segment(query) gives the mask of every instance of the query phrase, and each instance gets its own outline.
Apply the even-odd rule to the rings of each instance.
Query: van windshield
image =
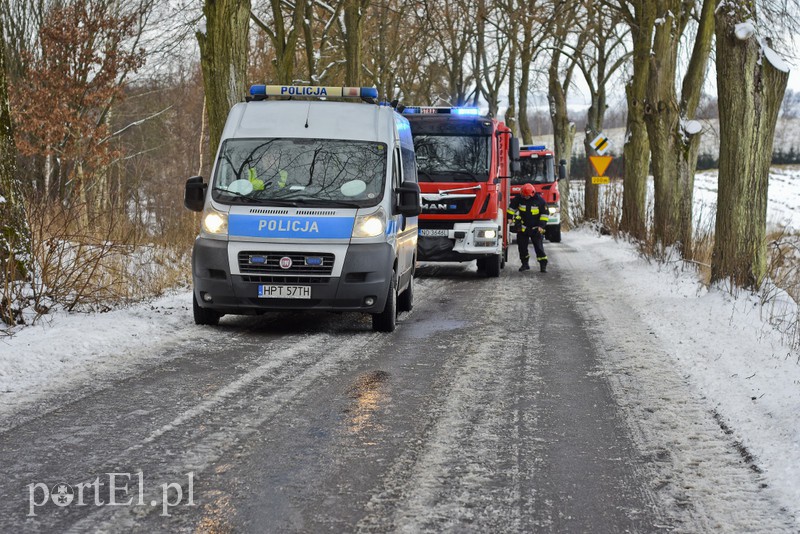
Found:
[[[488,181],[490,162],[490,137],[484,136],[414,135],[414,143],[418,167],[419,181],[440,182],[484,182]]]
[[[520,174],[512,177],[511,185],[521,185],[527,183],[555,183],[554,160],[553,156],[547,157],[524,157],[520,159],[520,164],[521,170]]]
[[[227,203],[267,204],[273,202],[290,205],[308,203],[320,205],[365,207],[375,205],[382,199],[387,169],[387,145],[383,143],[324,139],[228,139],[223,143],[217,164],[212,193],[214,200]]]

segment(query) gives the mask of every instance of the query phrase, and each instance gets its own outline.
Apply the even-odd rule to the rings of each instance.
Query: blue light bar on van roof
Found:
[[[316,97],[320,98],[327,97],[360,98],[366,98],[377,99],[378,93],[377,88],[365,87],[336,87],[314,86],[292,86],[270,85],[253,85],[250,89],[250,94],[255,97],[260,96],[308,97]]]
[[[546,150],[546,145],[529,145],[527,146],[522,146],[521,145],[520,150],[531,151],[537,151]]]
[[[410,106],[403,109],[403,114],[450,114],[464,116],[480,116],[479,108],[469,107],[444,107],[422,106]]]

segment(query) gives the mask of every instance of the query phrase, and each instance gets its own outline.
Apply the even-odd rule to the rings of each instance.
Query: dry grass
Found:
[[[90,216],[84,206],[74,205],[67,207],[57,203],[28,203],[28,212],[34,268],[30,281],[6,282],[2,289],[4,301],[14,303],[16,323],[30,322],[54,308],[76,311],[107,311],[116,307],[162,295],[171,288],[188,285],[191,277],[190,262],[191,241],[194,231],[189,214],[177,213],[175,217],[186,217],[187,223],[170,225],[170,234],[156,233],[140,224],[135,224],[126,213],[108,213]]]

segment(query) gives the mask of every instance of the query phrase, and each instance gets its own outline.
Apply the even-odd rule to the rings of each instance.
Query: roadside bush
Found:
[[[70,311],[103,311],[164,294],[169,289],[187,285],[190,280],[190,249],[194,226],[191,215],[178,212],[175,217],[186,220],[183,224],[170,224],[168,233],[155,233],[126,213],[107,211],[93,216],[86,205],[74,203],[68,206],[58,202],[32,201],[27,204],[33,257],[33,270],[30,280],[7,282],[3,289],[3,301],[12,306],[21,323],[30,323],[54,309]]]

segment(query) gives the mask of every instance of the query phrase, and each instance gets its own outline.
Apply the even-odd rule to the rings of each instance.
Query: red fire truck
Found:
[[[566,178],[566,161],[562,160],[559,165],[558,177],[555,173],[554,153],[544,145],[527,145],[520,147],[520,172],[513,174],[511,182],[511,197],[520,194],[522,185],[529,183],[533,185],[535,190],[541,194],[547,203],[549,211],[549,219],[546,229],[545,237],[552,242],[561,242],[560,213],[560,195],[557,181]]]
[[[422,213],[419,218],[418,259],[422,261],[453,261],[460,262],[477,260],[478,269],[490,277],[498,277],[506,262],[509,239],[506,209],[510,198],[510,178],[512,171],[518,170],[519,146],[510,129],[502,122],[490,117],[481,116],[477,108],[450,107],[405,107],[403,113],[410,123],[417,159],[419,184],[422,195]]]

